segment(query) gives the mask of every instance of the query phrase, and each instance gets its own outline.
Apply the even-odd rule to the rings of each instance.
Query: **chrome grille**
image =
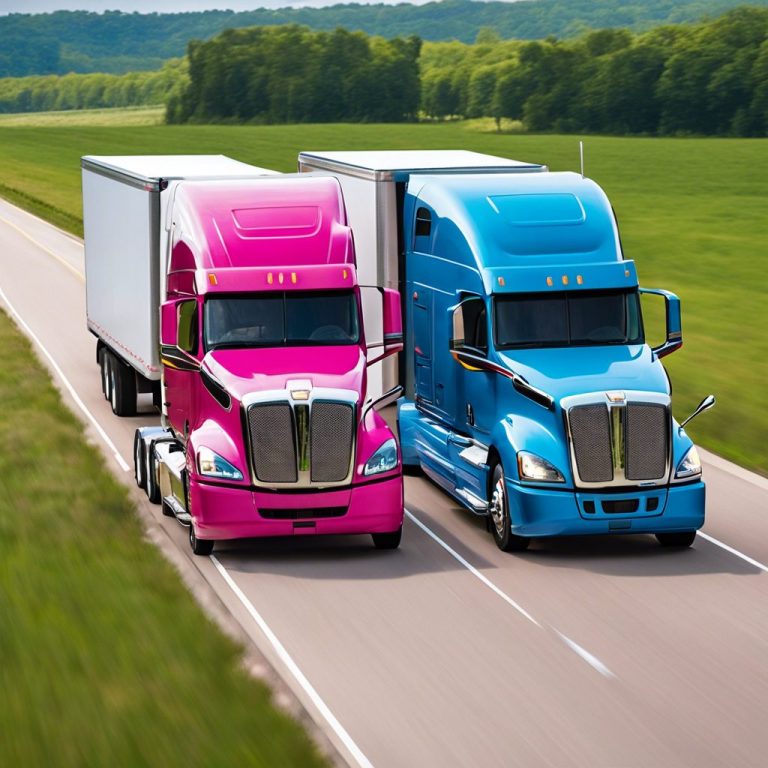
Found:
[[[310,438],[311,480],[318,483],[343,481],[349,473],[353,440],[353,409],[349,404],[322,402],[317,402],[312,404],[311,413]]]
[[[591,403],[573,406],[567,411],[574,468],[578,480],[583,483],[618,486],[628,483],[663,480],[668,472],[670,423],[669,410],[666,405],[655,402],[634,402],[625,403]]]
[[[663,405],[631,403],[626,406],[625,425],[625,456],[626,478],[633,481],[654,480],[663,478],[666,473],[666,462],[668,450],[668,436],[667,410]]]
[[[575,457],[580,478],[585,482],[610,482],[613,478],[612,444],[608,408],[601,404],[572,407],[569,412],[570,427]]]
[[[254,469],[257,479],[269,483],[292,483],[298,480],[294,422],[292,407],[287,402],[252,405],[248,411],[248,420]]]

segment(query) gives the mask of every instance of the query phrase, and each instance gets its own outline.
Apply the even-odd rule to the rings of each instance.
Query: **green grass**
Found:
[[[766,260],[768,256],[768,218],[765,208],[768,140],[716,139],[663,139],[590,137],[585,140],[586,173],[605,188],[618,214],[627,257],[636,259],[643,284],[677,291],[683,300],[685,348],[666,359],[674,387],[676,417],[685,417],[703,395],[713,392],[718,398],[718,407],[691,423],[690,434],[706,447],[748,467],[768,473],[768,412],[763,403],[768,377],[768,326]],[[75,232],[81,232],[79,157],[84,154],[223,153],[244,161],[284,171],[294,170],[299,149],[462,148],[548,164],[552,170],[578,169],[578,137],[494,133],[492,121],[412,125],[176,126],[137,127],[17,128],[0,126],[0,193]]]
[[[0,312],[0,403],[0,548],[0,765],[30,768],[97,766],[298,766],[323,765],[301,727],[271,706],[269,691],[242,670],[239,649],[210,622],[182,586],[180,578],[155,547],[143,540],[141,525],[124,490],[107,471],[97,450],[85,442],[81,425],[63,404],[25,339],[14,329],[6,315]]]
[[[163,124],[165,116],[165,106],[139,106],[137,107],[93,109],[0,114],[0,127],[62,127],[85,126],[146,126]]]

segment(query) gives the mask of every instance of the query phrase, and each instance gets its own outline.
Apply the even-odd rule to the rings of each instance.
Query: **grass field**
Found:
[[[141,526],[124,489],[109,475],[97,450],[84,442],[81,423],[66,409],[26,341],[0,311],[0,403],[0,546],[0,765],[30,768],[100,766],[264,766],[322,766],[301,727],[272,708],[266,687],[250,678],[240,666],[240,650],[214,627],[184,589],[177,574],[156,548],[143,540]]]
[[[703,395],[713,392],[718,398],[718,406],[691,424],[692,438],[721,455],[768,474],[768,410],[764,406],[768,373],[768,270],[768,183],[768,140],[611,138],[591,136],[585,140],[586,173],[604,187],[617,211],[627,256],[636,260],[643,285],[675,290],[683,300],[685,347],[667,360],[674,387],[675,416],[683,419]],[[415,125],[367,125],[76,127],[0,127],[0,194],[75,232],[81,232],[79,157],[84,154],[219,153],[282,171],[295,170],[297,152],[303,149],[462,148],[548,164],[552,170],[578,169],[578,137],[501,134],[482,130],[483,124],[448,123]]]
[[[99,126],[139,126],[158,125],[164,123],[165,113],[165,106],[139,106],[119,109],[97,109],[0,114],[0,127],[52,127]]]

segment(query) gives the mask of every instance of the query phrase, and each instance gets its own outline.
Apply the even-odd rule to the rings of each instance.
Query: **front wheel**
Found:
[[[496,545],[503,551],[521,551],[526,550],[530,542],[529,538],[516,535],[511,531],[511,517],[509,511],[509,504],[503,468],[500,462],[493,466],[491,486],[491,501],[489,506],[490,520],[490,528]]]
[[[685,532],[677,532],[659,533],[655,534],[660,545],[667,547],[673,547],[686,548],[692,545],[696,537],[696,531],[687,531]]]
[[[215,544],[214,540],[202,540],[196,537],[193,524],[189,524],[189,541],[192,552],[196,555],[201,556],[209,556],[212,552]]]
[[[376,549],[385,550],[393,550],[398,548],[400,544],[402,535],[402,525],[397,531],[388,533],[377,533],[371,534],[374,545]]]

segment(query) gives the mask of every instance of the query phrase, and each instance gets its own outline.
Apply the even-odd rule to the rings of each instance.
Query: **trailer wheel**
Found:
[[[145,488],[149,501],[154,504],[158,504],[161,499],[159,486],[157,481],[156,466],[156,462],[154,454],[154,450],[151,442],[146,452],[146,486]]]
[[[692,545],[696,537],[696,531],[687,531],[685,532],[673,532],[659,533],[655,534],[660,545],[667,547],[673,547],[686,548]]]
[[[393,550],[398,548],[400,544],[402,535],[402,525],[397,531],[386,533],[377,533],[371,534],[374,545],[376,549],[385,550]]]
[[[146,489],[146,483],[147,471],[145,453],[145,447],[143,439],[141,439],[140,430],[135,430],[134,445],[134,474],[136,482],[139,488]]]
[[[503,468],[501,463],[496,463],[493,468],[491,478],[491,500],[489,506],[491,524],[490,529],[496,544],[502,551],[522,551],[527,549],[531,538],[515,535],[511,529],[511,518]]]
[[[119,416],[136,416],[137,394],[135,371],[112,354],[108,353],[109,359],[109,374],[110,397],[113,413]]]
[[[215,542],[214,540],[203,540],[197,538],[194,529],[194,524],[190,523],[189,528],[189,541],[193,554],[201,556],[207,556],[211,554],[213,550]]]
[[[97,352],[97,361],[100,369],[101,389],[104,396],[107,400],[107,383],[108,379],[105,361],[105,349],[99,345]]]

